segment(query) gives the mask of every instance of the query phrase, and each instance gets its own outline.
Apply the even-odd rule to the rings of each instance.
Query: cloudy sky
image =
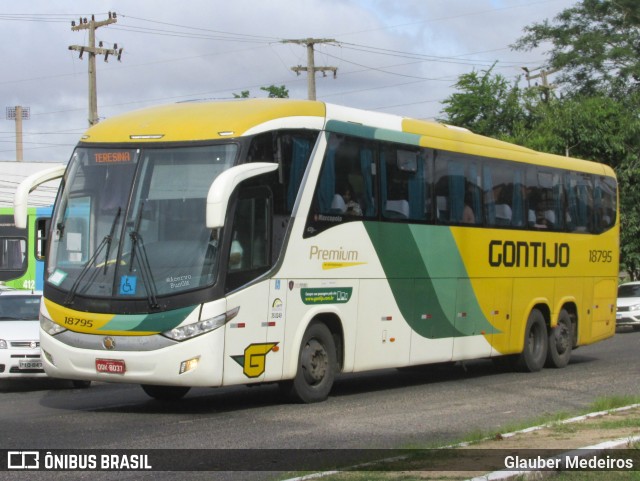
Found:
[[[97,58],[98,110],[100,119],[152,105],[203,99],[228,99],[247,89],[253,98],[267,96],[259,87],[273,85],[287,87],[291,98],[307,98],[306,73],[297,76],[290,67],[307,64],[305,47],[281,40],[310,38],[333,39],[335,43],[316,45],[315,65],[337,67],[337,78],[317,76],[317,98],[321,101],[424,119],[434,119],[441,115],[442,100],[449,96],[459,75],[475,70],[483,71],[497,61],[496,71],[511,80],[522,75],[522,65],[534,70],[545,61],[545,48],[532,52],[512,52],[509,47],[522,35],[524,26],[552,18],[578,0],[268,0],[235,0],[229,3],[216,0],[138,0],[134,1],[32,0],[25,2],[1,0],[0,31],[3,67],[0,74],[0,96],[4,108],[18,105],[30,108],[30,119],[23,122],[25,161],[66,162],[76,142],[88,125],[88,60],[67,47],[71,45],[88,45],[88,30],[72,32],[71,21],[94,14],[97,21],[108,19],[109,10],[117,13],[117,23],[97,29],[95,38],[106,47],[123,47],[122,60]],[[15,160],[15,123],[4,115],[0,135],[0,160]]]

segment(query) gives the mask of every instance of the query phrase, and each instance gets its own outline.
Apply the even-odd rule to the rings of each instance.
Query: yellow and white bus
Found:
[[[567,365],[573,349],[614,335],[619,226],[616,175],[603,164],[540,153],[445,125],[309,101],[256,99],[230,102],[186,103],[141,110],[106,120],[89,129],[75,149],[65,172],[53,213],[41,314],[41,344],[46,371],[51,377],[140,384],[151,397],[177,400],[192,387],[277,382],[291,396],[308,403],[326,399],[338,373],[493,357],[526,372]],[[34,185],[23,185],[17,198],[25,196]]]

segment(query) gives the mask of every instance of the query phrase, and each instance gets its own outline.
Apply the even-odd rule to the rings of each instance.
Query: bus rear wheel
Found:
[[[185,396],[190,389],[190,387],[180,386],[147,385],[146,385],[140,385],[146,394],[155,399],[162,401],[175,401],[180,399]]]
[[[516,368],[521,371],[528,372],[536,372],[542,369],[546,361],[548,348],[548,337],[544,315],[537,309],[533,309],[531,312],[527,321],[524,340],[524,347],[522,353],[516,358]]]
[[[548,351],[546,363],[546,367],[563,368],[568,364],[572,353],[573,343],[573,336],[571,319],[569,314],[565,309],[561,310],[557,325],[549,334]]]
[[[303,337],[300,350],[296,375],[291,383],[286,383],[282,385],[288,395],[294,399],[306,403],[311,403],[323,401],[327,398],[334,382],[337,368],[337,357],[335,344],[332,334],[325,324],[317,322],[309,326]]]

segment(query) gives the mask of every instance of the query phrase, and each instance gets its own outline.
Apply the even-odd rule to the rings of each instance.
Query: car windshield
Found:
[[[0,321],[27,320],[38,320],[39,316],[40,296],[26,295],[13,295],[9,296],[0,296]]]
[[[46,280],[68,294],[64,304],[71,305],[77,294],[96,297],[146,298],[152,306],[156,295],[174,294],[208,285],[214,282],[217,263],[218,230],[206,229],[205,216],[207,193],[214,179],[234,164],[238,148],[236,143],[168,148],[126,149],[78,148],[72,157],[59,204],[54,215],[54,228]]]
[[[640,297],[640,284],[633,284],[629,285],[623,285],[619,286],[618,291],[618,297],[625,298]]]

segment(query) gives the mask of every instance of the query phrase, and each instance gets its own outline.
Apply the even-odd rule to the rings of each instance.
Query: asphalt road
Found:
[[[283,403],[276,386],[193,389],[183,400],[173,403],[163,403],[150,399],[137,385],[95,384],[89,389],[72,389],[70,383],[54,380],[0,381],[0,449],[12,449],[217,449],[381,448],[442,445],[453,442],[474,431],[497,432],[504,426],[557,412],[574,413],[587,407],[599,397],[640,395],[640,332],[623,332],[606,341],[576,350],[569,365],[563,369],[546,369],[537,373],[500,372],[490,361],[477,361],[452,365],[440,365],[409,371],[387,370],[340,377],[327,402],[310,405]],[[256,473],[240,477],[227,474],[190,473],[187,479],[267,479]],[[73,479],[143,479],[139,476],[134,477],[84,472]],[[38,473],[42,479],[70,479],[63,473]],[[6,479],[35,479],[26,473]],[[162,477],[157,472],[150,479]]]

